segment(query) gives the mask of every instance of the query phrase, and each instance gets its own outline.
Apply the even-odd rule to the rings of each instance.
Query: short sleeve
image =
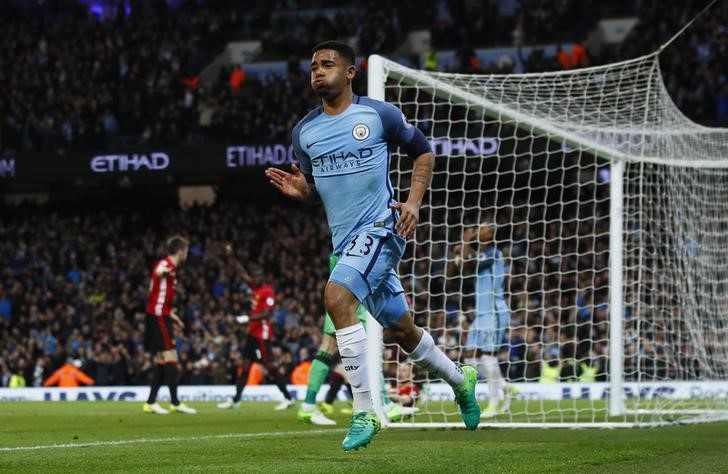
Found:
[[[390,103],[368,99],[361,101],[370,106],[376,110],[379,115],[383,125],[384,133],[390,143],[402,147],[409,156],[414,159],[424,153],[432,151],[429,143],[421,131],[409,122],[404,114],[396,107]]]
[[[410,124],[405,116],[398,108],[391,104],[385,102],[381,102],[378,108],[378,112],[381,118],[385,132],[392,143],[399,145],[406,145],[411,141],[415,133],[416,129],[412,124]]]
[[[313,174],[311,160],[307,153],[303,149],[300,144],[300,138],[301,122],[294,127],[292,134],[292,142],[294,154],[298,163],[299,168],[306,178],[307,182],[312,183],[313,181]]]

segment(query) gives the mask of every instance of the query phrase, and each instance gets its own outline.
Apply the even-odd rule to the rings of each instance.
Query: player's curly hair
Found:
[[[347,61],[348,65],[354,65],[356,61],[354,50],[347,44],[343,42],[339,41],[332,40],[328,40],[320,43],[313,47],[312,54],[320,50],[325,49],[335,50]]]

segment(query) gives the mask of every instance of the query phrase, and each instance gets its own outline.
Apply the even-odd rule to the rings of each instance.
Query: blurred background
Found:
[[[613,1],[579,0],[417,0],[356,2],[329,0],[206,1],[202,0],[4,0],[0,7],[0,188],[0,386],[8,386],[13,375],[23,378],[27,386],[38,386],[70,358],[100,385],[147,385],[152,363],[143,346],[143,318],[152,263],[164,255],[163,242],[172,233],[182,233],[191,240],[190,259],[181,270],[176,304],[188,327],[177,340],[184,384],[227,384],[235,380],[233,357],[243,333],[231,317],[249,309],[248,288],[224,262],[220,243],[232,242],[243,264],[260,263],[278,295],[273,321],[276,357],[287,372],[313,357],[321,340],[323,286],[327,277],[329,234],[323,210],[283,200],[264,179],[263,168],[291,164],[290,130],[318,101],[309,88],[310,47],[329,38],[351,43],[358,55],[356,93],[366,95],[367,55],[378,53],[414,68],[471,74],[541,72],[583,68],[632,58],[654,51],[690,20],[708,2],[671,0]],[[688,118],[708,126],[728,126],[728,3],[719,2],[659,57],[665,83],[675,103]],[[545,314],[535,320],[523,316],[511,330],[504,359],[517,368],[510,378],[537,380],[541,361],[560,353],[560,341],[552,329],[560,316]],[[564,306],[588,323],[578,337],[596,340],[607,337],[605,294],[576,294]],[[451,320],[434,336],[443,347],[458,347],[463,328],[455,323],[472,317],[433,309],[431,317]],[[529,293],[544,293],[547,279],[540,286],[509,295],[512,309],[522,308]],[[594,273],[605,268],[606,260],[589,263]],[[596,379],[604,381],[606,362],[602,362]],[[523,274],[545,270],[524,265]]]

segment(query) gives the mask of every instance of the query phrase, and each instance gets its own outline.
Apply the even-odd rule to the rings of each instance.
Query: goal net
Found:
[[[509,409],[481,422],[481,426],[651,426],[668,423],[718,420],[728,413],[728,130],[696,125],[679,111],[664,88],[657,53],[629,61],[573,71],[512,75],[464,75],[413,70],[378,56],[369,57],[368,95],[394,103],[430,140],[437,158],[432,183],[421,210],[421,222],[399,269],[417,321],[452,359],[462,363],[475,314],[476,275],[446,270],[467,229],[482,222],[495,223],[495,245],[503,253],[506,271],[505,298],[511,314],[498,356],[503,377],[519,391]],[[463,426],[449,386],[410,366],[406,355],[376,333],[370,340],[372,367],[380,369],[394,393],[416,391],[418,413],[391,426]],[[393,152],[391,174],[395,189],[405,197],[410,187],[412,160]],[[488,403],[488,385],[482,376],[477,390],[483,409]]]

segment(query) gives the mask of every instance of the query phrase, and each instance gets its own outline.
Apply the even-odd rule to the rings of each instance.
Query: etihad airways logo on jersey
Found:
[[[92,170],[97,173],[138,171],[144,169],[152,171],[158,171],[166,169],[169,165],[170,161],[168,154],[160,152],[155,152],[148,154],[108,155],[94,156],[89,163]]]
[[[345,169],[351,169],[360,167],[363,160],[372,156],[373,152],[371,148],[366,147],[355,150],[357,151],[338,152],[322,155],[311,159],[311,164],[317,171],[325,173]]]

